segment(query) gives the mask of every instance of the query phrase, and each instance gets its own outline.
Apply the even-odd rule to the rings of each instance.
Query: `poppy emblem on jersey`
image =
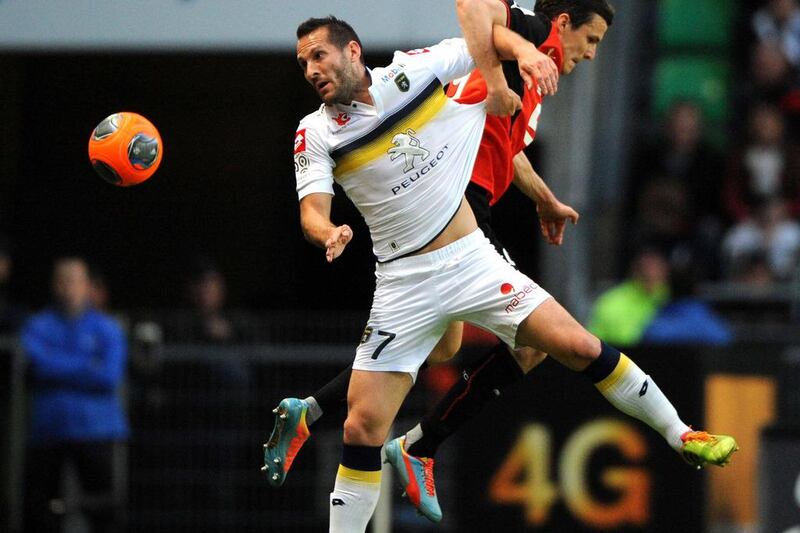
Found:
[[[390,155],[390,160],[393,161],[401,156],[405,156],[403,173],[408,172],[414,168],[416,158],[419,157],[423,161],[429,157],[430,153],[427,149],[421,147],[419,139],[413,136],[416,132],[410,128],[404,133],[400,133],[395,135],[392,140],[394,147],[389,149],[387,153]]]
[[[306,129],[302,129],[297,131],[294,139],[294,154],[297,154],[306,150]]]
[[[351,119],[351,118],[348,114],[344,112],[340,112],[337,117],[334,117],[333,120],[340,126],[345,126]]]
[[[505,295],[511,293],[514,289],[514,288],[511,284],[507,283],[503,283],[500,288],[501,293]]]
[[[405,73],[400,73],[394,80],[396,84],[401,92],[407,92],[410,88],[410,82],[407,77]]]

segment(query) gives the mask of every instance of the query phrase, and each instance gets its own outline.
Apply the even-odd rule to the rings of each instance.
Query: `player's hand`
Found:
[[[524,48],[523,52],[518,55],[517,60],[520,74],[528,89],[533,89],[535,81],[541,89],[543,95],[552,95],[557,92],[559,75],[558,69],[553,59],[532,46]]]
[[[326,250],[326,258],[329,263],[333,262],[333,260],[340,256],[346,246],[350,241],[352,239],[353,233],[351,229],[348,225],[342,225],[332,229],[325,244]]]
[[[571,221],[573,225],[577,223],[580,215],[571,207],[556,200],[552,202],[536,206],[539,216],[541,233],[549,244],[558,246],[562,244],[567,220]]]
[[[522,103],[520,97],[507,86],[498,90],[487,89],[486,110],[488,114],[499,116],[507,116],[512,115],[522,108]]]

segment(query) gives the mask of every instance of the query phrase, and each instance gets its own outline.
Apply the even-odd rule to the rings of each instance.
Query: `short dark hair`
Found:
[[[542,15],[549,20],[552,20],[562,13],[566,13],[570,16],[572,27],[577,28],[589,22],[595,14],[601,17],[610,28],[612,24],[615,12],[614,8],[609,4],[607,0],[537,0],[534,9],[535,13]]]
[[[357,42],[362,51],[361,61],[364,62],[363,55],[363,46],[357,34],[350,24],[330,14],[329,16],[320,18],[310,18],[301,23],[297,28],[296,35],[298,40],[316,30],[323,27],[328,27],[328,40],[340,49],[344,49],[347,44],[352,41]]]

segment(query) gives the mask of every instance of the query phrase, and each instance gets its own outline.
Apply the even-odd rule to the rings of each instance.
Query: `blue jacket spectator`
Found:
[[[645,330],[641,342],[655,344],[678,344],[725,345],[730,344],[733,340],[733,334],[729,325],[716,315],[707,303],[691,298],[683,298],[669,303],[660,309],[655,317]]]
[[[71,440],[114,440],[128,437],[128,424],[115,392],[123,377],[126,365],[126,342],[122,332],[114,320],[90,308],[85,308],[78,316],[69,316],[56,309],[49,309],[34,316],[24,326],[21,337],[23,347],[28,357],[32,382],[32,408],[30,428],[31,441],[37,443]]]
[[[642,343],[666,344],[727,345],[734,341],[734,337],[731,327],[720,317],[716,314],[710,306],[696,296],[696,283],[698,267],[690,254],[676,254],[671,264],[670,273],[670,284],[671,300],[661,307],[646,328],[641,339]]]
[[[53,290],[55,306],[34,316],[22,327],[21,340],[29,365],[31,408],[30,431],[25,470],[25,533],[56,533],[62,530],[64,514],[53,510],[52,501],[65,498],[60,482],[64,464],[72,463],[84,494],[98,498],[101,503],[81,507],[94,532],[123,531],[125,522],[120,487],[121,479],[115,469],[116,445],[128,438],[129,426],[116,394],[126,369],[126,343],[123,333],[113,319],[92,308],[89,270],[85,261],[77,256],[57,259],[53,271]]]

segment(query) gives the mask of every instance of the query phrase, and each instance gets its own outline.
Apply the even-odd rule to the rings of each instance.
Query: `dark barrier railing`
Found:
[[[21,494],[24,427],[24,402],[23,363],[21,355],[14,339],[0,337],[0,511],[0,531],[17,531],[21,524]]]
[[[128,446],[129,530],[144,533],[176,532],[325,531],[327,522],[328,500],[339,459],[342,413],[327,413],[312,429],[312,437],[299,456],[285,485],[277,491],[268,487],[260,471],[262,447],[272,423],[271,408],[284,396],[307,396],[352,360],[353,345],[290,344],[225,347],[182,345],[151,347],[146,355],[133,350],[128,390],[128,408],[134,432]],[[441,450],[437,463],[437,484],[446,519],[436,531],[704,531],[706,517],[718,512],[732,521],[757,521],[756,511],[747,509],[757,488],[735,485],[744,509],[727,516],[729,500],[715,501],[715,473],[697,472],[685,465],[650,428],[615,412],[585,379],[549,360],[484,411]],[[711,421],[748,442],[725,475],[745,475],[743,483],[755,484],[756,458],[747,458],[759,440],[755,417],[742,410],[736,427],[727,427],[744,399],[766,422],[793,416],[794,394],[776,393],[775,383],[797,379],[784,370],[793,349],[784,344],[761,344],[716,351],[676,348],[638,348],[628,352],[657,381],[687,422],[703,427]],[[12,478],[20,476],[20,426],[21,368],[9,351],[0,353],[3,417],[16,405],[16,420],[3,438],[3,469],[0,526],[11,532],[21,498]],[[397,432],[408,429],[435,399],[423,372],[396,425]],[[394,530],[427,531],[429,527],[395,492]]]

